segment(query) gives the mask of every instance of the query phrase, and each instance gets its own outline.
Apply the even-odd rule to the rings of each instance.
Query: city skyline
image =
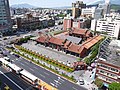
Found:
[[[25,4],[25,3],[38,7],[49,7],[47,8],[52,7],[60,7],[67,6],[71,6],[71,3],[76,2],[74,1],[78,1],[76,0],[68,0],[70,1],[66,0],[59,0],[61,1],[57,0],[23,0],[25,1],[21,0],[9,0],[10,4],[10,5],[19,4]],[[98,1],[100,0],[78,0],[79,1],[83,1],[85,3],[89,3]],[[34,2],[34,3],[33,4],[33,2]],[[59,2],[59,3],[58,4],[58,2]]]

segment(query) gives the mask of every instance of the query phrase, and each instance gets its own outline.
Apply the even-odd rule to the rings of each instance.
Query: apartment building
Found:
[[[100,79],[104,81],[104,83],[106,83],[109,84],[113,82],[117,82],[120,83],[120,66],[119,65],[120,65],[120,61],[115,63],[113,62],[113,63],[110,62],[102,61],[102,60],[100,60],[98,62],[97,72],[96,75]],[[114,64],[113,64],[114,63]]]
[[[106,42],[101,46],[100,53],[98,60],[97,64],[98,63],[96,75],[96,77],[102,80],[103,80],[104,84],[104,85],[108,85],[113,82],[117,82],[120,83],[120,51],[119,53],[120,47],[120,41],[118,40],[112,40],[109,45],[105,46],[107,42]]]
[[[17,17],[17,27],[20,29],[36,29],[41,27],[41,23],[38,17],[34,17],[30,14],[27,14],[27,16],[23,18],[19,17],[18,19]]]
[[[102,9],[96,8],[97,7],[93,7],[91,8],[83,8],[81,14],[82,16],[86,16],[89,17],[89,16],[95,19],[98,19],[102,17]]]
[[[98,20],[93,19],[95,20],[92,20],[91,25],[91,30],[100,31],[98,32],[106,33],[111,37],[118,39],[119,39],[120,35],[120,17],[110,17],[112,16],[108,17],[102,18]]]
[[[91,22],[92,21],[88,18],[82,17],[74,19],[75,18],[69,17],[65,17],[63,22],[63,26],[64,30],[68,30],[72,28],[84,28],[82,29],[86,28],[90,28]]]

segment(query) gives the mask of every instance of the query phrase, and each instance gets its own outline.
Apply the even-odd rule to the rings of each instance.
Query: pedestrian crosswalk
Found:
[[[58,79],[53,80],[53,82],[50,82],[51,85],[57,88],[61,85],[63,84],[64,80],[60,77],[56,78]]]

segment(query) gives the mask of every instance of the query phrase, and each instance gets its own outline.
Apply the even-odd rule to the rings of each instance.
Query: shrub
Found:
[[[103,84],[103,81],[100,79],[96,78],[95,82],[94,83],[99,87],[97,88],[102,88]]]

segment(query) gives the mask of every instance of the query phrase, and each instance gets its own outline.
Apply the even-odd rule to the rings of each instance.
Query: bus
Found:
[[[37,83],[38,79],[37,77],[27,71],[23,69],[23,70],[19,72],[20,76],[24,79],[28,81],[30,84],[35,85]]]

